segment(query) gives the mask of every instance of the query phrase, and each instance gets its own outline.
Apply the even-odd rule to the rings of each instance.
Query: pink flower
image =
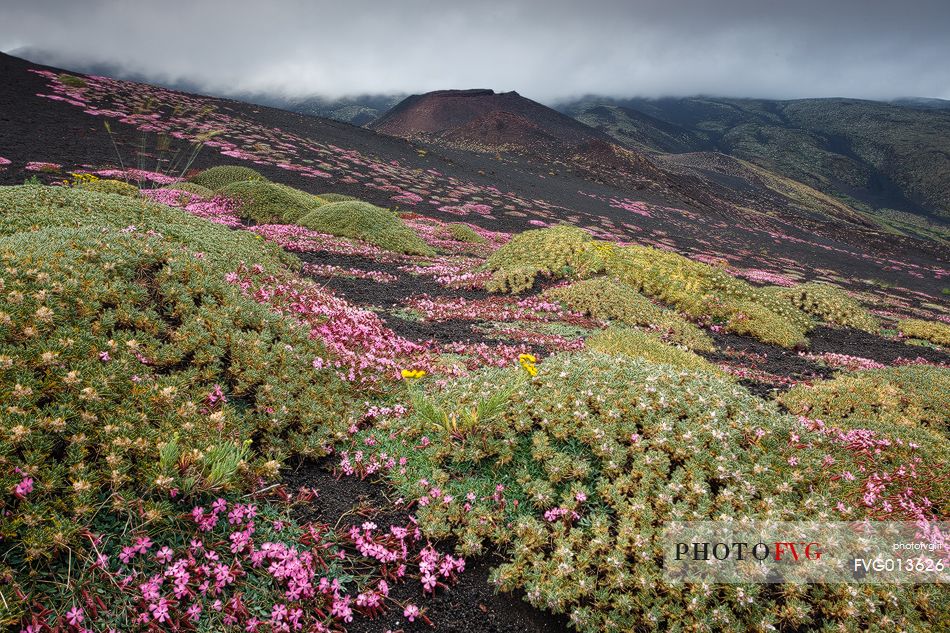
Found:
[[[412,604],[408,604],[404,609],[403,615],[407,618],[409,622],[414,622],[416,617],[420,617],[420,611],[417,606]]]
[[[112,359],[108,351],[103,351],[98,354],[100,361],[104,362],[108,362]]]
[[[157,560],[163,563],[167,563],[171,561],[174,555],[173,550],[166,546],[158,551],[156,555]]]
[[[74,607],[66,613],[66,619],[70,625],[78,627],[84,620],[84,611],[78,607]]]
[[[14,488],[14,495],[18,498],[23,499],[27,495],[33,491],[34,480],[29,477],[24,477]]]

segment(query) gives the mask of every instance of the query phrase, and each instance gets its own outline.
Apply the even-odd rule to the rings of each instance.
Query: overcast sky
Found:
[[[266,92],[287,95],[346,95],[476,87],[515,91],[548,103],[588,93],[622,96],[707,95],[782,98],[837,96],[876,98],[911,96],[950,98],[950,0],[594,0],[494,1],[366,0],[182,1],[89,0],[83,1],[3,0],[0,10],[0,50],[9,52],[24,47],[48,52],[60,64],[109,63],[164,83],[186,81],[212,93]]]

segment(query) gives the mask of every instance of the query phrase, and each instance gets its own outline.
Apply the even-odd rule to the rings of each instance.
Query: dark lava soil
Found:
[[[475,559],[466,559],[466,569],[459,576],[458,583],[447,588],[438,588],[434,597],[424,596],[419,582],[413,578],[391,587],[391,596],[402,603],[409,601],[425,609],[425,614],[438,631],[449,633],[477,632],[482,633],[551,633],[569,630],[566,618],[536,610],[516,593],[496,593],[488,581],[490,569],[502,561],[497,555],[488,554]],[[318,496],[313,502],[296,507],[295,518],[301,522],[323,522],[343,529],[371,520],[382,526],[407,524],[407,514],[394,507],[384,485],[352,477],[335,478],[328,469],[331,463],[329,459],[318,462],[305,462],[284,477],[283,483],[291,493],[303,486],[318,491]],[[410,624],[402,615],[402,610],[393,606],[388,612],[373,620],[358,616],[347,627],[348,633],[383,633],[387,631],[430,631],[434,628],[419,619]],[[440,551],[450,551],[447,544],[435,544]]]

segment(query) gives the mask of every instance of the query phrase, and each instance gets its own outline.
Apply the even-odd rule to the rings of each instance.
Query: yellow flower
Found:
[[[527,363],[523,363],[522,365],[524,369],[529,375],[533,377],[537,375],[538,371],[534,364]]]
[[[519,362],[523,364],[528,363],[535,363],[538,361],[534,355],[526,353],[519,355]]]
[[[416,370],[402,369],[401,374],[402,378],[407,380],[414,379],[418,379],[423,377],[427,373],[423,370]]]

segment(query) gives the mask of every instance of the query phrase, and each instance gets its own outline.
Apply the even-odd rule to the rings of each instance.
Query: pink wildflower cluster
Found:
[[[541,321],[570,320],[579,316],[564,310],[559,304],[545,301],[536,297],[530,297],[519,300],[514,298],[495,296],[482,299],[469,300],[463,297],[444,297],[432,298],[426,295],[419,295],[406,302],[406,307],[420,312],[426,320],[435,321],[462,320],[489,321]]]
[[[126,169],[106,169],[94,171],[94,174],[101,177],[115,179],[139,182],[149,182],[161,185],[166,185],[181,181],[181,178],[174,177],[163,173],[135,168],[128,168]]]
[[[398,278],[391,274],[382,271],[358,269],[359,268],[345,268],[337,265],[304,263],[302,267],[302,273],[312,276],[325,277],[331,278],[336,277],[363,279],[369,279],[380,283],[395,282]]]
[[[490,205],[478,203],[465,203],[457,206],[444,205],[438,208],[439,211],[456,215],[465,216],[473,214],[489,217],[493,209]]]
[[[727,271],[735,276],[743,278],[756,283],[776,285],[786,287],[790,287],[795,285],[795,281],[787,277],[777,273],[760,269],[730,269]]]
[[[374,258],[385,253],[382,249],[368,243],[355,241],[321,233],[295,225],[258,225],[248,229],[285,249],[296,252],[325,252],[341,254],[365,256]]]
[[[819,354],[799,352],[799,355],[812,361],[822,363],[831,367],[842,368],[849,370],[859,370],[880,369],[885,367],[885,365],[870,359],[843,354],[831,353],[823,353]]]
[[[429,265],[410,265],[400,266],[400,270],[419,276],[426,276],[431,277],[442,286],[455,289],[479,289],[484,288],[484,284],[491,276],[491,272],[477,270],[482,264],[481,260],[470,258],[456,258],[451,260],[443,259]]]
[[[560,351],[576,351],[584,348],[584,338],[570,338],[557,334],[552,334],[533,331],[529,329],[514,327],[501,327],[492,331],[492,335],[510,340],[523,342],[533,346],[543,347]]]
[[[118,593],[108,604],[95,592],[81,591],[82,600],[59,617],[39,605],[22,621],[22,632],[33,633],[54,630],[86,632],[85,623],[104,626],[128,618],[143,629],[190,629],[221,625],[248,632],[339,631],[358,614],[372,618],[386,611],[395,600],[389,597],[391,584],[416,578],[426,594],[455,581],[465,568],[465,560],[438,551],[424,539],[414,520],[384,529],[369,521],[353,527],[339,537],[326,525],[308,524],[288,535],[283,521],[261,518],[257,506],[218,499],[208,509],[198,506],[191,513],[197,532],[175,547],[155,544],[148,536],[134,536],[128,544],[121,547],[115,561],[101,552],[82,579],[117,589]],[[362,570],[359,584],[348,591],[335,574],[349,568]],[[274,587],[266,593],[245,589],[256,586]],[[421,616],[421,610],[414,606],[414,617]]]
[[[242,227],[242,222],[235,212],[233,202],[225,197],[217,196],[208,200],[194,194],[173,189],[151,189],[142,191],[143,195],[156,202],[181,209],[197,217],[232,228]]]
[[[943,485],[948,475],[941,465],[926,463],[916,451],[918,445],[898,437],[891,438],[870,429],[844,429],[826,424],[821,420],[799,416],[799,422],[802,427],[828,439],[836,446],[857,456],[861,465],[858,472],[845,471],[834,475],[833,479],[855,482],[867,517],[876,520],[927,522],[937,521],[934,505],[927,496],[927,491]],[[893,460],[890,455],[897,450],[910,450],[910,457]],[[835,461],[831,454],[825,457],[825,465],[832,466]],[[847,514],[851,511],[840,501],[837,509]],[[801,439],[793,433],[789,443],[797,445]]]
[[[610,207],[621,209],[646,217],[652,217],[649,206],[645,203],[640,201],[636,201],[625,198],[621,200],[614,198],[610,198],[609,203]]]
[[[62,165],[58,163],[46,162],[28,162],[25,169],[29,171],[44,172],[55,172],[61,170]]]
[[[7,165],[10,165],[12,161],[4,157],[0,156],[0,167],[3,167]]]
[[[427,367],[432,363],[430,345],[411,342],[394,334],[375,313],[357,308],[340,298],[310,282],[291,278],[281,278],[268,274],[259,266],[250,268],[242,264],[237,271],[228,275],[228,281],[239,286],[244,293],[260,303],[266,303],[279,312],[294,318],[310,329],[311,336],[322,340],[335,358],[331,363],[343,379],[352,382],[370,383],[379,380],[380,376],[397,378],[400,370],[408,366]]]

